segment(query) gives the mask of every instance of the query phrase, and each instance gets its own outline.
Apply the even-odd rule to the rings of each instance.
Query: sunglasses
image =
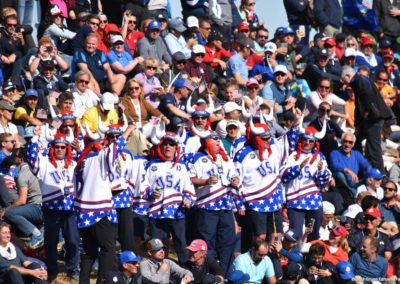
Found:
[[[16,142],[16,140],[9,140],[4,142],[9,142],[13,144],[17,143]]]
[[[325,90],[330,90],[331,87],[329,86],[324,86],[320,85],[319,88]]]
[[[205,28],[201,28],[208,31],[212,30],[211,29],[211,27],[207,27]]]
[[[147,66],[147,69],[152,70],[157,70],[157,67],[153,66]]]
[[[345,144],[352,144],[355,142],[348,140],[343,140],[342,143]]]
[[[219,137],[213,137],[210,139],[217,141],[221,140],[220,139]]]
[[[325,45],[326,48],[333,48],[335,46],[329,45]]]
[[[5,24],[9,27],[16,27],[18,25],[16,24]]]
[[[80,79],[78,82],[80,83],[89,84],[90,81],[88,81]]]
[[[247,3],[246,6],[255,6],[255,2],[251,2],[253,3]]]
[[[173,147],[177,145],[175,142],[169,141],[165,141],[167,142],[163,142],[162,145],[165,146],[172,146]]]
[[[114,46],[119,46],[124,45],[124,42],[118,42],[114,43]]]
[[[208,119],[206,117],[198,116],[196,117],[195,117],[192,119],[204,120]]]
[[[206,55],[203,53],[196,53],[195,56],[198,57],[203,57]]]
[[[388,79],[378,78],[377,77],[377,81],[381,81],[386,82],[388,81]]]
[[[322,108],[324,109],[319,109],[318,111],[322,113],[328,113],[332,110],[328,109]]]
[[[89,22],[90,26],[91,25],[99,26],[100,24],[101,23]]]
[[[269,136],[267,137],[261,137],[261,140],[266,141],[268,141],[272,138]]]
[[[256,90],[260,87],[256,86],[251,86],[247,87],[249,90]]]
[[[129,90],[132,90],[130,91],[135,90],[136,91],[140,89],[141,88],[137,86],[135,87],[129,87]]]
[[[121,135],[117,134],[112,134],[114,135],[107,135],[107,138],[112,139],[116,139]]]
[[[282,72],[276,72],[278,73],[274,73],[274,74],[276,77],[281,76],[282,77],[286,76],[286,74]]]
[[[242,30],[239,32],[243,33],[247,33],[251,30]]]
[[[261,39],[261,38],[266,39],[268,39],[268,36],[262,35],[258,35],[257,37]]]
[[[347,46],[356,46],[356,44],[354,43],[347,43]]]
[[[130,21],[127,23],[132,24],[136,24],[136,21]]]
[[[373,222],[375,219],[376,221],[376,218],[371,216],[365,216],[365,219],[367,223],[368,221]]]
[[[313,139],[303,139],[304,144],[305,143],[309,143],[310,144],[315,143],[315,140]]]
[[[66,146],[54,146],[55,149],[59,149],[63,150],[66,149]]]
[[[176,61],[177,64],[186,64],[187,61],[186,60],[182,60],[180,61]]]
[[[396,189],[395,188],[383,187],[383,188],[384,191],[388,191],[393,192],[391,191],[396,191]]]
[[[108,20],[102,20],[101,23],[106,24],[108,23]]]

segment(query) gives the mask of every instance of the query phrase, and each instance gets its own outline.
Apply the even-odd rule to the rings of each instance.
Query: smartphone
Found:
[[[312,229],[312,231],[315,223],[315,219],[313,218],[311,218],[310,220],[310,224],[309,222],[308,227]]]
[[[279,236],[275,236],[275,241],[277,242],[281,241],[280,240]]]

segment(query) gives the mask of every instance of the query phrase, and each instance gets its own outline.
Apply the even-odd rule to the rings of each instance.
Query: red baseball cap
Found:
[[[334,46],[336,46],[336,42],[334,38],[328,37],[327,39],[326,37],[325,44],[325,45]]]
[[[362,36],[361,43],[363,46],[368,45],[375,45],[375,43],[373,39],[369,36],[364,36],[363,38]]]
[[[196,239],[191,242],[191,244],[186,248],[189,250],[193,252],[196,252],[202,250],[202,251],[206,251],[208,249],[207,245],[205,241],[201,239]]]
[[[238,30],[239,32],[243,30],[250,30],[250,27],[248,23],[247,22],[243,22],[238,25]]]
[[[382,52],[382,57],[385,58],[389,58],[393,59],[394,57],[394,52],[389,48],[385,49]]]
[[[333,227],[331,231],[332,231],[332,233],[336,236],[347,237],[348,235],[348,233],[344,226],[339,225],[337,225]]]
[[[365,216],[371,216],[375,218],[380,218],[381,216],[381,214],[378,208],[374,207],[369,207],[371,208],[366,209],[364,213],[365,213]]]

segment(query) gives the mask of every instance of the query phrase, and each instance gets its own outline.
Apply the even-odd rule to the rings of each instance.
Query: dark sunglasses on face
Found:
[[[172,147],[176,146],[176,143],[171,141],[166,141],[161,144],[164,146],[172,146]]]
[[[381,78],[377,78],[377,81],[381,81],[386,82],[389,80],[387,79]]]
[[[54,146],[55,149],[59,149],[63,150],[66,149],[66,146]]]
[[[197,57],[203,57],[206,55],[203,53],[198,53],[194,55]]]
[[[269,136],[267,137],[261,137],[261,140],[266,141],[268,141],[272,138]]]
[[[101,23],[90,22],[89,21],[90,25],[100,26],[98,25]]]
[[[124,45],[124,42],[118,42],[114,43],[114,46],[119,46]]]
[[[322,113],[328,113],[332,110],[328,109],[322,108],[324,109],[319,109],[318,111]]]
[[[78,82],[80,83],[89,84],[89,81],[84,80],[80,79]]]
[[[249,90],[257,90],[258,88],[258,86],[251,86],[247,87]]]
[[[152,70],[157,70],[157,67],[153,66],[147,66],[147,69]]]
[[[186,64],[186,60],[179,60],[181,61],[176,61],[177,64]]]
[[[393,192],[391,191],[396,191],[396,189],[395,188],[383,187],[383,188],[384,191],[388,191]]]
[[[101,23],[106,24],[108,23],[108,20],[102,20]]]
[[[284,77],[282,76],[286,76],[286,74],[282,72],[276,72],[278,73],[274,73],[274,76],[278,77],[279,76]]]
[[[115,135],[107,135],[107,138],[112,139],[116,139],[121,135],[117,134],[113,134]]]
[[[217,141],[221,140],[220,139],[219,137],[213,137],[210,139]]]
[[[133,91],[131,90],[136,90],[136,91],[140,89],[140,87],[136,86],[134,87],[129,87],[129,90]]]
[[[377,219],[371,216],[365,216],[365,220],[368,221],[372,222]]]
[[[132,24],[136,24],[136,21],[130,21],[127,23]]]
[[[266,39],[268,39],[268,36],[262,35],[258,35],[257,37],[261,39],[261,38]]]
[[[320,85],[319,88],[325,90],[330,90],[330,86],[324,86]]]
[[[18,25],[16,24],[5,24],[9,27],[16,27]]]

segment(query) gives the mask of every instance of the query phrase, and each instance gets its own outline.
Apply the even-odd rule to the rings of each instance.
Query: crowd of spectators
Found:
[[[91,283],[91,278],[98,283],[292,283],[395,283],[400,278],[400,126],[400,3],[396,0],[283,0],[289,25],[269,31],[268,20],[258,17],[255,0],[181,0],[182,17],[171,17],[171,0],[1,0],[0,8],[0,283]]]

